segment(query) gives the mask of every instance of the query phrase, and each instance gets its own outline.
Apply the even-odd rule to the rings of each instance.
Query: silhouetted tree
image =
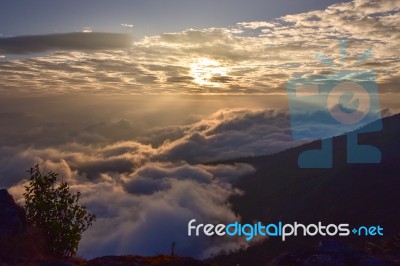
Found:
[[[24,194],[25,200],[25,206],[27,217],[27,221],[40,230],[45,236],[48,242],[48,250],[51,255],[62,257],[69,257],[75,255],[77,251],[79,242],[82,236],[82,233],[92,225],[96,218],[94,215],[88,213],[85,206],[79,205],[79,201],[81,193],[72,194],[68,184],[63,181],[56,187],[57,173],[50,171],[46,173],[41,173],[38,164],[27,171],[30,175],[29,185],[25,187],[26,191]]]

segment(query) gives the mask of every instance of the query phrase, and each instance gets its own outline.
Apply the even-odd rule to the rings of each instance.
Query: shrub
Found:
[[[38,164],[27,171],[30,174],[29,185],[25,187],[26,191],[24,194],[27,219],[28,222],[40,230],[46,238],[48,245],[48,252],[52,255],[59,257],[70,257],[75,255],[77,251],[79,242],[82,236],[82,233],[92,225],[96,218],[94,215],[88,213],[85,206],[79,205],[81,193],[72,194],[68,184],[63,181],[57,187],[56,184],[58,174],[54,172],[41,173]]]

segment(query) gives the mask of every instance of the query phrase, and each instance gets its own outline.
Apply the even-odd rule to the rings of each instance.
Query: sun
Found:
[[[223,79],[228,77],[228,68],[221,65],[219,61],[202,57],[204,58],[198,58],[193,61],[191,65],[191,69],[190,74],[194,79],[195,82],[200,85],[214,87],[223,87]]]

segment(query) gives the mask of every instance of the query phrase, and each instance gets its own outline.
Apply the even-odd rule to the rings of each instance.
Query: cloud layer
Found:
[[[150,129],[147,140],[153,139],[153,144],[142,143],[138,140],[120,141],[111,138],[105,144],[81,142],[68,138],[60,138],[55,146],[39,140],[37,146],[33,140],[29,145],[1,146],[0,151],[0,187],[8,187],[16,197],[20,199],[26,180],[23,171],[36,163],[47,169],[51,169],[60,173],[64,180],[70,183],[72,188],[82,192],[82,201],[99,217],[93,228],[85,234],[80,247],[80,254],[89,258],[109,254],[138,254],[153,255],[157,253],[168,253],[172,241],[177,242],[177,253],[198,257],[205,257],[222,249],[234,249],[244,244],[243,239],[222,238],[218,239],[198,237],[195,241],[187,236],[187,222],[194,218],[200,223],[228,223],[241,219],[232,210],[228,202],[231,196],[242,194],[234,186],[236,181],[255,171],[250,165],[244,164],[225,165],[219,164],[208,165],[202,163],[241,157],[275,153],[298,144],[291,140],[288,113],[271,110],[235,108],[237,109],[222,109],[207,117],[186,125],[160,127]],[[102,127],[94,127],[87,137],[94,136],[102,131]],[[52,133],[55,137],[62,131],[55,129]],[[23,115],[14,115],[14,118],[25,119]],[[59,123],[56,127],[63,127],[63,123]]]
[[[137,140],[119,140],[112,137],[105,142],[93,141],[103,131],[101,126],[83,134],[92,142],[86,142],[85,138],[76,138],[68,133],[64,136],[59,134],[65,129],[63,122],[55,125],[53,130],[46,132],[46,139],[55,138],[57,142],[33,138],[28,134],[19,136],[20,144],[12,146],[8,145],[0,148],[3,167],[0,171],[0,186],[7,186],[14,185],[23,173],[14,170],[19,169],[25,169],[37,162],[43,162],[47,160],[58,164],[64,161],[73,172],[78,171],[80,176],[83,176],[89,180],[96,180],[104,173],[114,173],[118,174],[129,173],[148,162],[181,163],[195,164],[220,161],[243,157],[270,154],[292,147],[301,143],[292,141],[288,112],[260,109],[238,109],[222,109],[209,116],[189,125],[171,126],[149,129],[142,137],[138,135]],[[121,129],[117,126],[112,129],[117,134]],[[23,136],[29,141],[23,141]]]
[[[205,164],[208,162],[275,153],[302,143],[292,140],[288,112],[266,109],[253,109],[235,108],[220,110],[195,122],[184,125],[151,128],[145,133],[147,137],[137,136],[137,140],[115,140],[114,136],[102,142],[88,142],[84,139],[69,137],[57,138],[64,127],[62,122],[53,126],[56,128],[45,137],[57,139],[57,143],[51,143],[38,139],[33,139],[27,134],[30,144],[0,146],[0,187],[7,187],[16,198],[22,200],[23,188],[27,181],[24,170],[38,163],[45,169],[57,171],[74,189],[82,192],[82,202],[86,204],[90,212],[96,214],[98,219],[94,226],[85,234],[80,246],[79,254],[88,258],[105,255],[141,254],[150,255],[169,252],[170,245],[174,240],[177,244],[177,253],[188,256],[205,257],[222,249],[235,249],[246,243],[243,239],[199,237],[195,239],[187,237],[187,222],[194,218],[200,223],[228,223],[241,220],[231,209],[229,197],[243,193],[235,188],[235,182],[257,170],[247,164]],[[93,127],[90,131],[85,133],[87,138],[102,134],[103,127]],[[315,119],[318,124],[319,116],[311,114],[307,119]],[[335,130],[336,125],[324,127],[325,131]],[[16,119],[27,119],[23,116],[7,114]],[[119,132],[119,127],[114,127],[115,132]]]

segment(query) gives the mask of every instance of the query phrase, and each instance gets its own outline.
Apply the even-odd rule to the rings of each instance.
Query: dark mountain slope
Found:
[[[383,119],[383,130],[379,132],[360,134],[359,139],[359,144],[366,144],[378,147],[382,154],[382,160],[380,164],[346,164],[346,135],[333,138],[333,169],[300,169],[297,164],[298,156],[302,151],[319,148],[321,141],[316,141],[272,155],[228,161],[224,163],[249,163],[258,170],[254,173],[240,180],[237,187],[244,191],[245,195],[231,199],[234,209],[242,218],[244,222],[260,221],[266,223],[281,221],[285,223],[300,222],[305,224],[322,222],[326,224],[335,223],[349,223],[351,227],[361,226],[379,225],[384,228],[384,239],[389,238],[400,232],[400,114]],[[280,254],[289,250],[315,245],[326,238],[314,237],[293,237],[284,242],[277,238],[270,238],[262,244],[249,248],[241,261],[240,256],[226,257],[224,261],[230,261],[244,265],[251,259],[258,259],[251,262],[255,265],[267,261]],[[382,241],[382,237],[358,237],[352,235],[335,239],[356,248],[361,248],[366,241]]]
[[[273,155],[237,160],[234,161],[252,164],[258,171],[254,174],[243,178],[237,186],[245,191],[245,195],[232,199],[235,208],[245,221],[251,221],[255,219],[267,222],[277,220],[307,222],[316,222],[320,220],[328,222],[346,222],[360,224],[378,224],[387,225],[386,232],[396,232],[400,230],[400,114],[383,119],[384,130],[375,133],[361,134],[359,140],[359,144],[368,144],[378,147],[382,154],[382,162],[378,164],[346,164],[346,136],[335,137],[333,141],[334,160],[332,169],[300,169],[297,164],[298,155],[303,151],[318,148],[321,143],[317,141]]]

